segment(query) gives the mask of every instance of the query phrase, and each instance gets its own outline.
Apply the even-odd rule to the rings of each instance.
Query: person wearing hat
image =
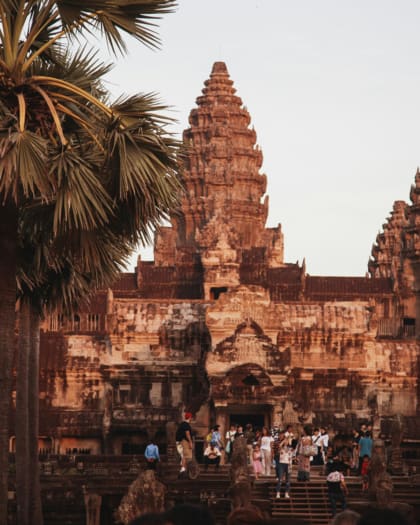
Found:
[[[192,459],[193,442],[192,441],[192,429],[190,424],[192,417],[192,413],[188,412],[185,412],[183,421],[179,425],[176,432],[176,445],[177,451],[181,458],[180,469],[180,473],[186,472],[187,462]]]

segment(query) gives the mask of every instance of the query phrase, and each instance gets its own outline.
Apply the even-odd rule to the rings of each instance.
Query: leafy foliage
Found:
[[[19,287],[21,294],[43,288],[39,298],[62,296],[67,308],[90,289],[107,283],[114,278],[135,245],[149,241],[153,229],[177,207],[181,187],[178,179],[179,143],[165,128],[172,120],[162,114],[167,108],[159,102],[155,94],[136,94],[111,102],[102,80],[111,68],[99,60],[95,50],[86,44],[73,53],[71,44],[99,33],[104,36],[112,52],[125,53],[125,35],[130,35],[149,47],[157,47],[159,43],[154,24],[161,15],[172,11],[176,4],[173,0],[115,0],[97,1],[7,0],[0,3],[0,202],[11,198],[20,211],[19,244],[22,263],[19,272]],[[80,292],[63,291],[64,283],[78,285]]]

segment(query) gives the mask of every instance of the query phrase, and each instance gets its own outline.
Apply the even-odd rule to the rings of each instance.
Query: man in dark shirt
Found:
[[[192,459],[192,451],[193,447],[192,436],[192,429],[190,423],[193,415],[189,412],[185,412],[184,419],[179,425],[176,432],[176,447],[179,454],[181,458],[181,466],[180,473],[186,472],[186,466],[188,461]]]

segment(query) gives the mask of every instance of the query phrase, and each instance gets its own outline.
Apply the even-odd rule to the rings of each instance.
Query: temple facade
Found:
[[[163,452],[172,444],[168,429],[180,419],[184,408],[194,412],[197,437],[205,436],[210,424],[251,423],[259,426],[291,423],[297,428],[306,424],[325,425],[338,431],[348,431],[362,422],[371,422],[377,431],[387,434],[396,415],[402,419],[405,438],[420,441],[419,409],[420,265],[420,172],[416,173],[408,204],[398,200],[375,241],[365,277],[325,277],[308,275],[303,264],[285,262],[282,226],[266,227],[268,208],[265,174],[261,174],[262,157],[249,114],[237,93],[224,62],[216,62],[189,118],[183,137],[187,152],[181,176],[185,189],[179,212],[155,235],[154,262],[138,260],[135,272],[122,274],[112,289],[98,293],[88,307],[69,319],[58,312],[46,319],[41,335],[41,375],[40,380],[41,446],[60,454],[76,449],[99,453],[123,454],[141,452],[148,437],[155,437]]]

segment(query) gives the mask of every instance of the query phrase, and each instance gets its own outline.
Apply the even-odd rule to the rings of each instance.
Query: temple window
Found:
[[[116,398],[117,396],[116,402],[121,404],[125,404],[130,403],[131,391],[131,385],[127,384],[119,384],[116,393]]]
[[[72,329],[75,333],[76,332],[80,331],[80,316],[77,314],[76,313],[73,317],[72,322]]]
[[[403,320],[403,335],[407,337],[411,337],[415,336],[415,326],[416,322],[415,318],[404,317]]]
[[[99,331],[99,314],[88,314],[87,322],[88,324],[88,328],[87,326],[88,331]]]
[[[223,292],[224,293],[228,291],[228,288],[226,287],[212,287],[210,290],[210,299],[213,300],[217,300],[220,296]]]
[[[389,318],[390,314],[390,308],[389,301],[388,299],[384,299],[383,302],[383,317],[387,319]]]
[[[50,316],[49,321],[49,327],[50,331],[54,331],[52,332],[59,331],[64,325],[64,318],[63,314],[54,314]]]

